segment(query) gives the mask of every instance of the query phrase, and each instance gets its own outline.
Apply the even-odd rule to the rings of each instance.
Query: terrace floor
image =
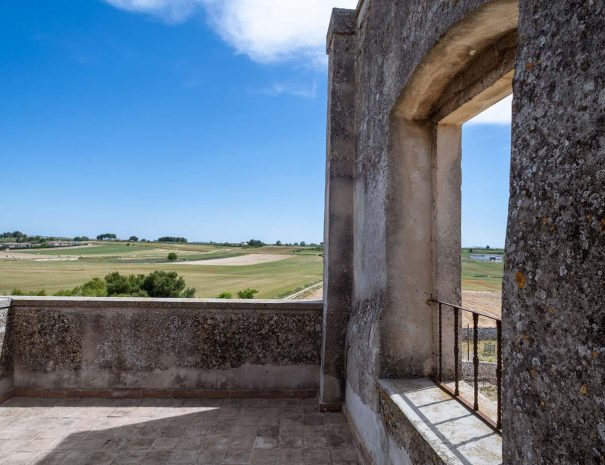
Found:
[[[47,399],[13,398],[0,406],[0,464],[60,465],[177,464],[201,464],[216,465],[263,464],[286,465],[309,464],[351,465],[359,463],[352,437],[343,415],[339,413],[318,413],[317,400],[281,399],[220,400],[174,399]]]

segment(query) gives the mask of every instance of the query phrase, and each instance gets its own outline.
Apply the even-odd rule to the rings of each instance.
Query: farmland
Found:
[[[0,295],[10,294],[14,288],[29,291],[43,290],[50,295],[61,290],[74,288],[95,277],[101,277],[115,271],[125,274],[146,274],[156,270],[175,271],[185,278],[187,286],[196,288],[196,298],[213,298],[225,291],[234,294],[240,290],[248,288],[258,289],[257,298],[280,298],[321,281],[323,266],[321,252],[311,248],[291,247],[272,247],[250,248],[192,244],[105,242],[94,241],[80,247],[10,251],[0,253]],[[503,268],[502,262],[482,262],[471,259],[468,250],[462,250],[462,287],[464,291],[500,292]],[[178,260],[170,263],[166,256],[171,252],[177,252]]]
[[[93,243],[81,247],[60,249],[43,249],[13,252],[3,252],[0,261],[0,295],[10,294],[14,288],[25,292],[43,290],[50,295],[61,290],[74,288],[95,277],[103,277],[109,273],[117,271],[123,274],[146,274],[156,270],[176,272],[183,276],[188,286],[196,289],[196,298],[212,298],[223,292],[235,294],[242,289],[253,288],[258,290],[257,298],[279,298],[321,281],[323,264],[319,251],[293,247],[275,247],[247,248],[189,244],[127,243]],[[168,261],[167,256],[169,252],[177,252],[178,260],[174,262]],[[231,264],[223,259],[239,259]]]

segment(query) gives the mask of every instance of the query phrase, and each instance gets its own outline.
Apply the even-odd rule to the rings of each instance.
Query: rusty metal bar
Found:
[[[474,380],[474,410],[477,411],[479,410],[479,399],[478,395],[479,389],[478,382],[479,366],[478,343],[478,322],[479,316],[477,313],[473,313],[473,353]]]
[[[458,329],[459,325],[459,308],[454,306],[454,346],[455,368],[455,396],[460,396],[459,389],[459,333]]]
[[[438,336],[439,342],[439,349],[438,372],[438,380],[440,384],[442,381],[442,358],[443,360],[442,352],[442,344],[443,346],[442,337],[442,305],[443,304],[439,303],[439,338]]]
[[[430,300],[430,302],[440,303],[444,305],[470,313],[476,313],[480,316],[485,317],[491,319],[495,321],[499,321],[501,319],[500,318],[492,314],[487,313],[479,310],[473,310],[460,306],[445,302],[434,300]]]
[[[434,300],[428,302],[437,303],[439,312],[439,349],[438,372],[436,377],[437,385],[452,396],[498,433],[501,433],[502,421],[502,357],[501,353],[502,339],[502,327],[500,318],[478,311],[471,310],[445,302]],[[480,410],[479,399],[479,346],[478,323],[479,317],[485,317],[495,321],[497,329],[497,416],[495,420]],[[474,401],[472,402],[460,393],[459,379],[460,375],[460,336],[459,331],[461,311],[465,311],[473,315],[473,342],[474,346],[473,353],[474,377]],[[454,377],[454,388],[448,383],[443,382],[443,306],[451,307],[454,312]],[[467,342],[470,346],[470,335],[467,335]]]
[[[502,325],[501,321],[497,321],[497,367],[496,371],[497,377],[497,417],[496,428],[500,430],[502,427],[502,356],[501,352],[502,342]]]
[[[500,431],[497,427],[495,422],[490,417],[480,410],[478,411],[474,411],[472,403],[468,401],[465,397],[461,396],[455,396],[454,391],[450,387],[443,383],[437,386],[452,396],[465,407],[483,421],[484,423],[497,432],[500,433]]]

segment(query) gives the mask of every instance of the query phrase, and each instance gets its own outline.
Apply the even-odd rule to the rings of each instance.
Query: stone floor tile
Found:
[[[228,436],[220,435],[208,435],[203,438],[201,445],[202,448],[209,448],[225,450],[229,449],[230,445],[230,441]]]
[[[117,453],[112,465],[129,465],[143,463],[143,460],[147,453],[147,451],[137,450],[128,450],[124,451],[121,451]]]
[[[174,450],[181,439],[180,438],[160,437],[153,442],[151,449],[159,451],[170,451]]]
[[[251,452],[248,448],[244,450],[231,450],[227,453],[225,458],[223,462],[224,465],[245,465],[249,464]]]
[[[41,453],[37,452],[11,452],[5,459],[2,463],[9,465],[26,465],[31,463]]]
[[[180,439],[175,448],[177,450],[197,450],[202,447],[203,437],[184,437]]]
[[[229,447],[232,449],[251,449],[254,447],[256,436],[248,434],[249,435],[231,435],[229,438]]]
[[[18,450],[28,442],[27,440],[15,439],[4,439],[0,441],[0,452],[13,452]]]
[[[346,447],[344,448],[334,448],[330,449],[330,457],[333,462],[352,462],[358,459],[356,451],[354,447]]]
[[[291,449],[283,448],[278,451],[278,465],[299,465],[303,464],[303,449]]]
[[[332,448],[353,447],[353,439],[348,428],[345,426],[334,426],[327,429],[327,438],[328,446]]]
[[[123,450],[150,450],[155,440],[155,439],[130,438],[122,447]]]
[[[199,451],[195,450],[176,450],[171,453],[168,459],[167,464],[183,464],[196,463],[199,455]]]
[[[322,465],[331,463],[330,452],[328,448],[320,449],[321,448],[313,449],[307,449],[306,447],[303,451],[303,463],[306,465]]]
[[[60,439],[44,439],[34,439],[30,441],[19,447],[18,451],[33,452],[40,452],[44,451],[48,449],[52,449],[52,446]]]
[[[251,452],[250,461],[249,463],[252,465],[277,465],[277,455],[276,450],[266,449],[256,449]]]
[[[38,456],[33,463],[33,465],[60,465],[63,461],[69,452],[70,451],[62,451],[55,450],[43,453]],[[4,462],[0,461],[0,463],[6,463]]]
[[[94,453],[93,451],[77,450],[70,450],[66,455],[64,459],[61,463],[61,465],[81,465],[87,462]]]
[[[279,441],[277,437],[257,436],[254,441],[253,448],[256,449],[274,449],[279,447]]]
[[[95,452],[88,460],[84,465],[111,465],[115,459],[117,454],[113,453],[103,452]]]
[[[197,463],[201,465],[205,465],[222,464],[227,452],[225,449],[212,449],[208,448],[210,449],[205,449],[201,450],[198,459]]]
[[[172,452],[170,451],[159,451],[161,450],[154,451],[152,450],[145,455],[142,461],[142,464],[147,465],[163,465],[167,464],[169,458]]]
[[[350,432],[341,413],[320,414],[315,401],[302,401],[298,399],[240,399],[206,401],[202,399],[179,400],[164,399],[85,399],[81,401],[70,399],[13,399],[10,406],[0,405],[0,464],[25,463],[29,465],[169,465],[359,465]]]

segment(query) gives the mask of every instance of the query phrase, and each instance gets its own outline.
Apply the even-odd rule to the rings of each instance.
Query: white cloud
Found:
[[[239,53],[245,54],[255,61],[264,63],[297,58],[303,58],[312,63],[325,63],[325,39],[332,7],[355,8],[358,0],[104,0],[109,4],[125,10],[144,13],[156,16],[170,23],[180,22],[204,11],[208,14],[210,23],[217,33]]]
[[[300,85],[287,82],[277,82],[268,87],[261,89],[260,93],[271,96],[291,95],[291,96],[309,99],[315,99],[317,96],[317,83],[315,80],[311,86]]]
[[[201,4],[201,0],[103,0],[107,3],[117,8],[132,12],[144,13],[158,17],[169,23],[178,23],[184,21],[196,13],[200,11]]]
[[[512,95],[507,97],[468,121],[467,124],[498,124],[500,125],[511,124],[512,120]]]

